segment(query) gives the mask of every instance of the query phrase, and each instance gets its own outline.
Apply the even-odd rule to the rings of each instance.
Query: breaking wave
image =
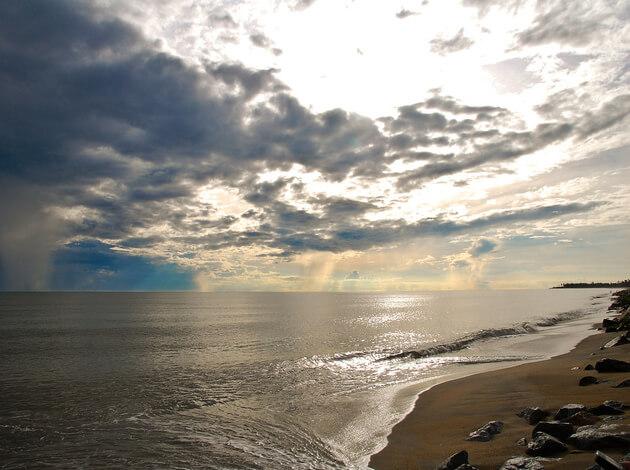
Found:
[[[425,349],[404,351],[383,357],[377,360],[382,361],[401,359],[416,359],[429,357],[462,350],[477,342],[492,339],[534,333],[538,332],[542,328],[554,326],[560,323],[576,319],[591,313],[590,311],[580,310],[561,313],[550,317],[543,318],[532,322],[525,322],[515,325],[507,327],[486,329],[480,330],[447,343],[430,346]]]

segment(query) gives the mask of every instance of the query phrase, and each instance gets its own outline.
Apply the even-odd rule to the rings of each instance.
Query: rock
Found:
[[[630,387],[630,379],[627,379],[614,386],[612,387],[615,388],[623,388]]]
[[[558,421],[550,421],[548,422],[539,422],[534,428],[532,432],[532,437],[536,437],[537,433],[542,432],[550,435],[562,441],[564,441],[575,432],[575,427],[571,424]]]
[[[619,328],[619,324],[620,322],[618,318],[604,318],[602,321],[602,328],[606,329],[606,333],[610,333],[609,332],[608,330],[613,331],[617,331],[617,328]]]
[[[526,420],[530,425],[534,425],[546,418],[550,415],[550,413],[538,407],[531,407],[523,409],[516,415]]]
[[[598,379],[596,377],[592,376],[585,376],[580,379],[578,385],[581,386],[586,386],[598,383]]]
[[[463,465],[467,464],[469,456],[467,450],[462,450],[452,455],[438,466],[435,470],[454,470]]]
[[[553,418],[556,420],[562,420],[567,418],[570,416],[586,409],[585,405],[579,404],[567,404],[560,408]]]
[[[628,425],[610,424],[603,424],[598,426],[594,425],[580,427],[574,434],[569,437],[569,442],[577,448],[581,450],[588,450],[610,448],[620,448],[624,449],[630,446],[630,433]]]
[[[585,370],[594,370],[594,366],[591,364],[587,364],[584,369]]]
[[[503,427],[503,423],[500,421],[490,421],[485,425],[481,427],[475,431],[471,432],[466,440],[473,441],[477,441],[486,442],[490,440],[496,434],[500,433]]]
[[[604,400],[604,405],[606,405],[623,410],[625,407],[624,403],[620,402],[622,401],[612,400],[606,400],[605,402]]]
[[[619,402],[613,401],[607,401],[602,404],[588,410],[591,414],[599,416],[604,415],[617,415],[624,414],[623,408],[623,404]]]
[[[473,466],[469,464],[463,464],[456,468],[455,470],[479,470],[478,468]]]
[[[599,450],[595,452],[595,461],[599,468],[603,470],[623,470],[623,467],[613,459]]]
[[[575,426],[581,426],[593,424],[597,423],[601,419],[599,417],[594,415],[587,411],[582,411],[577,413],[562,421],[562,422],[571,424]]]
[[[599,372],[630,372],[630,363],[625,361],[615,359],[605,358],[595,363],[595,369]]]
[[[544,470],[544,466],[539,459],[530,457],[514,457],[506,461],[500,468],[500,470]]]
[[[606,349],[621,345],[627,344],[630,343],[627,333],[626,334],[618,336],[609,341],[603,345],[600,349]]]
[[[533,456],[549,456],[564,452],[567,450],[567,446],[562,442],[556,438],[541,431],[527,446],[526,453]]]
[[[524,438],[520,438],[516,443],[517,446],[522,446],[520,447],[527,446],[527,438],[523,437]]]

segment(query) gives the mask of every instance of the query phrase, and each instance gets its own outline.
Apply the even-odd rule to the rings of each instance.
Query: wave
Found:
[[[562,313],[549,317],[544,318],[531,322],[525,322],[507,327],[486,329],[480,330],[447,343],[430,346],[425,349],[404,351],[386,356],[378,359],[377,361],[384,361],[400,359],[419,359],[462,350],[477,342],[492,339],[534,333],[538,332],[542,328],[549,327],[587,315],[591,311],[577,310]]]

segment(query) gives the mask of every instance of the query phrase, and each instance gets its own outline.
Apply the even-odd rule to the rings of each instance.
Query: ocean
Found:
[[[381,449],[392,426],[411,410],[417,393],[442,380],[526,361],[543,359],[569,350],[605,312],[610,302],[610,289],[571,289],[563,290],[499,290],[404,293],[0,293],[0,468],[140,467],[234,469],[313,469],[366,468],[371,454]]]

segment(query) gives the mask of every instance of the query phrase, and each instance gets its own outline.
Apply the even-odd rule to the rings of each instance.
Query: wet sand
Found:
[[[607,400],[630,401],[630,388],[613,388],[612,386],[630,377],[630,373],[601,373],[583,370],[585,366],[605,357],[630,361],[630,343],[601,351],[600,346],[621,333],[596,333],[583,340],[569,353],[549,359],[467,377],[438,385],[420,395],[412,412],[394,428],[384,449],[371,457],[370,467],[378,470],[399,469],[433,469],[450,455],[463,449],[468,450],[470,463],[482,470],[497,469],[511,456],[525,456],[525,448],[515,444],[522,437],[530,438],[533,427],[515,414],[523,408],[537,406],[553,412],[567,403],[581,403],[588,407],[598,405]],[[572,450],[561,455],[561,460],[545,462],[545,469],[567,469],[586,468],[594,462],[593,452]],[[473,442],[465,440],[469,433],[492,420],[499,420],[505,423],[503,431],[488,442]],[[604,383],[583,387],[578,386],[579,379],[587,375],[595,376]],[[622,452],[606,451],[609,456],[620,457]],[[627,412],[619,423],[630,423]]]

